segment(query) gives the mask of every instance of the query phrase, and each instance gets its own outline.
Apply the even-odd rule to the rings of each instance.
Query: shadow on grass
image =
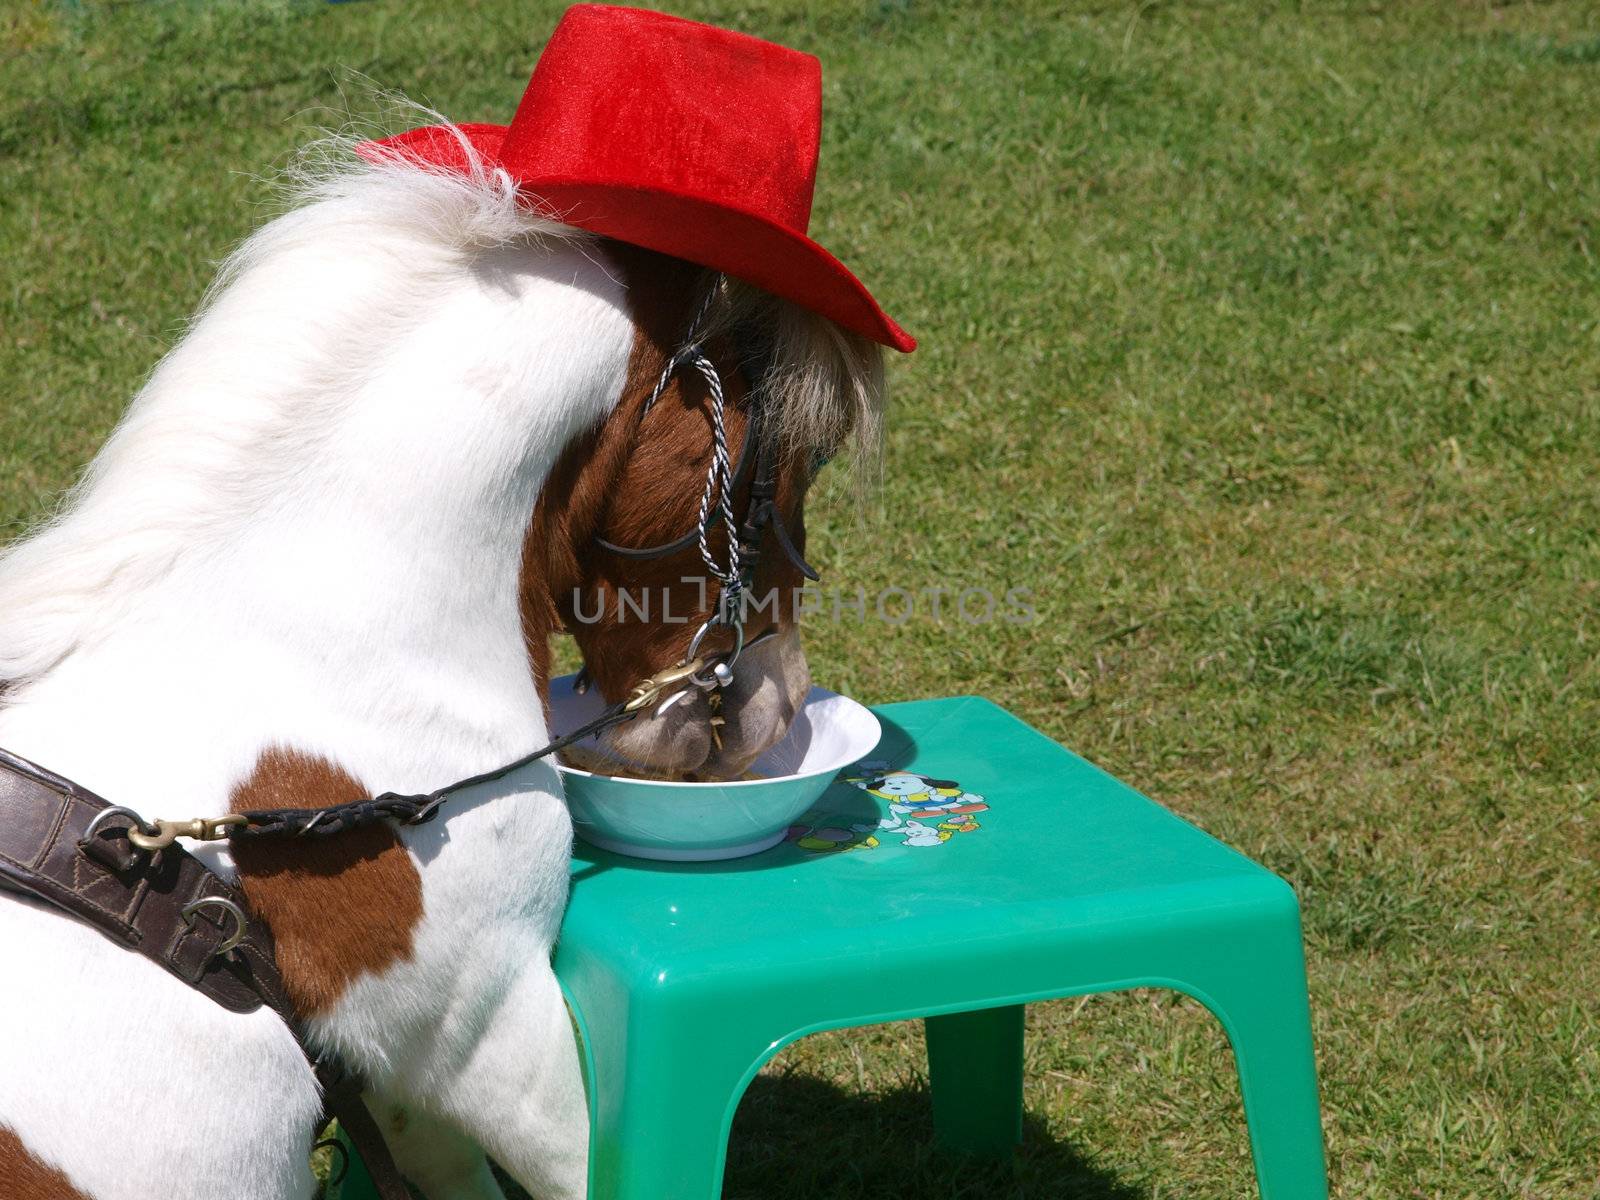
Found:
[[[1023,1140],[1012,1163],[980,1162],[940,1151],[933,1143],[931,1098],[926,1086],[913,1084],[867,1096],[800,1072],[758,1076],[751,1084],[737,1112],[731,1136],[723,1195],[728,1200],[938,1200],[946,1197],[964,1200],[1032,1200],[1143,1200],[1149,1194],[1098,1167],[1070,1143],[1054,1138],[1043,1121],[1025,1114]]]
[[[931,1099],[925,1084],[913,1084],[867,1096],[796,1071],[758,1076],[750,1085],[737,1111],[731,1135],[723,1193],[724,1200],[1148,1200],[1148,1190],[1124,1182],[1094,1164],[1074,1146],[1051,1135],[1043,1121],[1025,1113],[1022,1144],[1011,1163],[978,1161],[940,1151],[933,1145]],[[527,1200],[526,1194],[495,1168],[509,1200]]]

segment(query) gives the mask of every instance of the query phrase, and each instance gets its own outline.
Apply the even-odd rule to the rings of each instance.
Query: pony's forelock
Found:
[[[852,446],[859,479],[873,479],[881,447],[885,391],[882,347],[810,310],[739,281],[724,278],[721,303],[713,309],[711,331],[733,328],[754,339],[764,366],[757,384],[757,399],[775,419],[775,433],[786,446],[807,455],[832,458],[846,442]]]

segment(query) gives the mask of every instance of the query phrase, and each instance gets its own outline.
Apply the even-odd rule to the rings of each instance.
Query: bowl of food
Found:
[[[671,861],[710,861],[756,854],[781,842],[790,826],[820,797],[841,769],[869,755],[881,738],[877,718],[860,703],[821,688],[812,688],[784,739],[758,757],[744,779],[702,782],[638,778],[619,763],[614,775],[557,762],[577,834],[595,847],[635,857]],[[601,715],[606,703],[593,688],[582,694],[574,689],[576,675],[555,679],[551,686],[552,733],[558,737]],[[604,754],[592,738],[577,742],[587,763]]]

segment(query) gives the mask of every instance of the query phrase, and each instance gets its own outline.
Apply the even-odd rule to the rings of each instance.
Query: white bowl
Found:
[[[634,857],[673,861],[707,861],[756,854],[781,842],[790,826],[821,796],[842,768],[868,756],[882,737],[879,722],[867,708],[852,699],[813,687],[785,738],[758,758],[750,769],[762,778],[708,783],[667,782],[614,777],[585,771],[557,762],[575,829],[584,840],[603,849]],[[581,696],[573,690],[574,675],[551,681],[552,733],[558,736],[601,714],[606,704],[596,688]],[[577,744],[603,754],[594,738]]]

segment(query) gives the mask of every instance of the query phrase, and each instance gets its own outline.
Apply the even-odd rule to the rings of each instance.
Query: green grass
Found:
[[[924,347],[892,368],[896,406],[877,512],[863,521],[837,479],[811,507],[814,559],[847,587],[1028,586],[1039,624],[816,623],[808,638],[818,678],[870,700],[981,691],[1291,879],[1303,900],[1330,1163],[1338,1197],[1594,1198],[1600,1173],[1600,669],[1600,174],[1600,13],[1587,4],[1133,4],[691,3],[677,10],[807,48],[825,60],[828,121],[814,233],[865,277]],[[215,262],[269,210],[266,175],[319,125],[341,121],[347,67],[467,120],[506,117],[559,7],[545,2],[16,6],[0,18],[0,525],[19,531],[81,467],[200,296]],[[728,1194],[740,1197],[1238,1197],[1250,1194],[1250,1165],[1226,1040],[1202,1009],[1164,994],[1139,993],[1034,1007],[1029,1026],[1028,1142],[1012,1175],[942,1161],[931,1150],[919,1031],[902,1025],[810,1039],[783,1054],[749,1093],[731,1145]]]

